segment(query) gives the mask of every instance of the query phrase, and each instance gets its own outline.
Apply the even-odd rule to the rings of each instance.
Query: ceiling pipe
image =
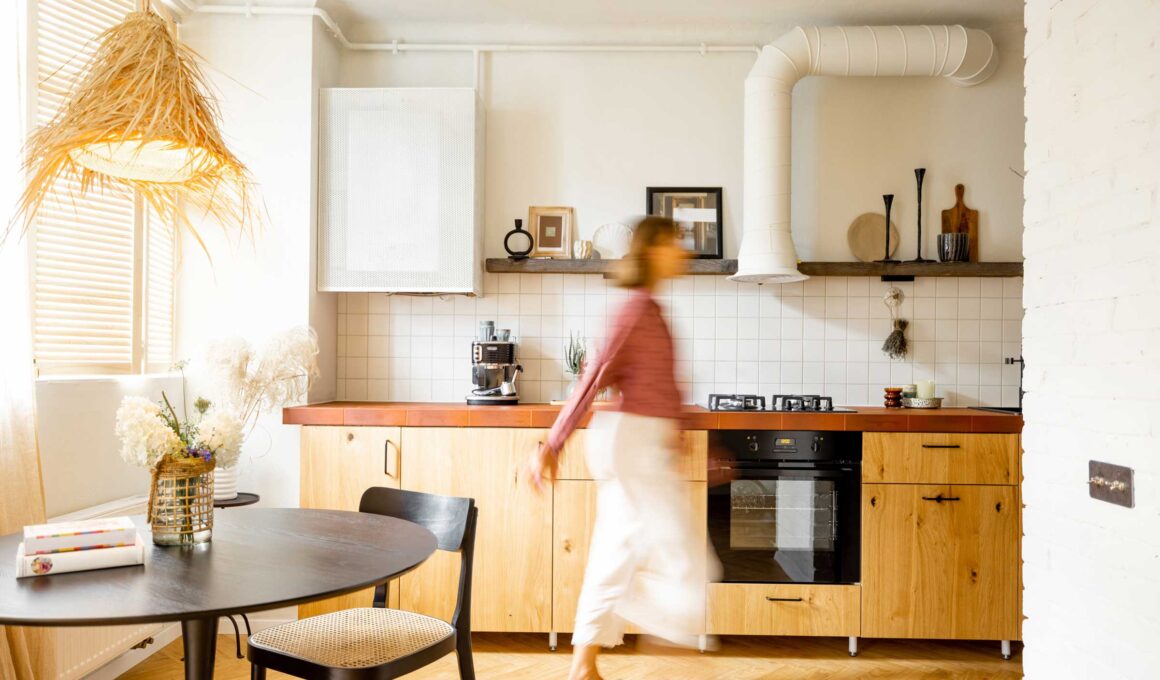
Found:
[[[743,232],[737,273],[729,278],[734,281],[760,283],[788,283],[809,278],[798,271],[797,258],[790,231],[791,119],[792,88],[800,79],[812,75],[839,76],[942,76],[961,86],[977,85],[991,76],[997,66],[996,51],[990,36],[982,30],[944,26],[920,26],[798,27],[763,48],[745,82]]]
[[[352,42],[345,35],[340,26],[325,9],[314,7],[286,7],[243,5],[204,5],[197,5],[193,11],[204,14],[257,16],[309,16],[318,17],[344,48],[356,51],[382,51],[397,54],[401,52],[463,52],[474,53],[515,52],[555,52],[594,53],[611,52],[634,53],[694,53],[702,55],[724,53],[761,53],[761,48],[754,45],[710,45],[703,43],[692,45],[654,44],[581,44],[559,43],[527,44],[495,43],[408,43],[397,39],[389,42]],[[167,4],[187,5],[194,0],[161,0]]]

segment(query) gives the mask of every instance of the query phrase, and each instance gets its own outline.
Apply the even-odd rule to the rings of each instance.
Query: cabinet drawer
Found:
[[[975,484],[1018,485],[1019,436],[1014,434],[864,433],[863,438],[863,481],[871,483]]]
[[[707,481],[707,469],[708,432],[703,430],[689,430],[681,432],[681,448],[676,462],[679,478],[686,481]],[[564,446],[558,475],[559,479],[589,480],[594,478],[587,468],[585,445],[587,432],[583,429],[575,431]]]
[[[860,636],[860,587],[856,585],[731,584],[710,584],[708,592],[708,633],[716,634],[823,636]]]

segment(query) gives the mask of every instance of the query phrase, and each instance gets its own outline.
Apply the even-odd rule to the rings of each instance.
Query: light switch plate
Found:
[[[1089,464],[1089,494],[1091,498],[1130,508],[1134,507],[1133,471],[1131,468],[1092,460]]]

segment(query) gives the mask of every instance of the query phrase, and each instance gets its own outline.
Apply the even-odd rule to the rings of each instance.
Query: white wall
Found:
[[[1028,384],[1024,440],[1025,673],[1030,680],[1155,678],[1160,667],[1160,465],[1160,268],[1160,64],[1156,49],[1160,34],[1160,3],[1138,0],[1116,2],[1031,0],[1026,7],[1027,42],[1026,263],[1024,342]],[[1089,499],[1087,487],[1089,458],[1135,468],[1136,508],[1128,509]]]
[[[250,168],[268,216],[251,240],[225,236],[217,225],[203,224],[202,231],[213,257],[212,265],[189,238],[185,239],[178,294],[178,355],[195,359],[189,373],[195,375],[207,341],[239,334],[257,345],[272,334],[297,325],[314,324],[321,338],[323,377],[311,398],[326,399],[334,396],[334,315],[336,310],[334,297],[313,292],[314,161],[313,124],[317,83],[331,76],[335,59],[312,17],[231,17],[194,14],[182,26],[182,37],[207,61],[210,80],[220,95],[225,134],[234,151]],[[282,425],[280,412],[264,416],[245,446],[238,488],[262,494],[264,504],[276,506],[298,505],[298,428]],[[324,41],[316,61],[315,41]]]
[[[497,53],[483,56],[482,93],[487,115],[486,253],[503,256],[502,238],[515,218],[526,218],[528,205],[570,205],[576,207],[579,232],[586,237],[602,224],[643,212],[647,185],[723,186],[725,195],[726,256],[736,256],[740,235],[743,81],[755,58],[751,55]],[[1001,61],[994,78],[975,88],[961,88],[938,78],[806,78],[796,87],[794,103],[792,224],[801,259],[850,260],[845,234],[851,221],[862,212],[883,210],[881,194],[896,193],[893,216],[903,233],[902,255],[914,258],[915,192],[913,168],[927,167],[923,225],[937,225],[940,210],[954,205],[953,184],[966,183],[968,204],[980,210],[981,254],[988,260],[1020,260],[1022,182],[1009,168],[1021,171],[1023,132],[1021,66],[1022,26],[1007,24],[988,28],[996,42]],[[471,85],[471,55],[347,51],[342,54],[341,85],[351,87]],[[465,41],[503,39],[486,28],[455,27],[430,38]],[[658,30],[652,35],[633,35],[634,41],[689,42],[689,38]],[[415,41],[432,37],[431,28],[398,28],[391,34]],[[758,41],[750,30],[737,28],[729,42]],[[934,229],[925,229],[925,255],[934,257]],[[590,35],[586,42],[601,42],[601,35]]]

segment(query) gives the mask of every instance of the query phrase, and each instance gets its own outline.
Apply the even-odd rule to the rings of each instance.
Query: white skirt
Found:
[[[622,643],[625,624],[630,622],[646,633],[680,646],[693,647],[704,630],[705,594],[710,564],[716,565],[703,539],[704,527],[694,526],[695,518],[688,504],[687,483],[679,478],[674,464],[680,435],[672,419],[602,411],[595,414],[587,431],[587,464],[598,485],[597,514],[575,621],[572,645],[616,646]]]

